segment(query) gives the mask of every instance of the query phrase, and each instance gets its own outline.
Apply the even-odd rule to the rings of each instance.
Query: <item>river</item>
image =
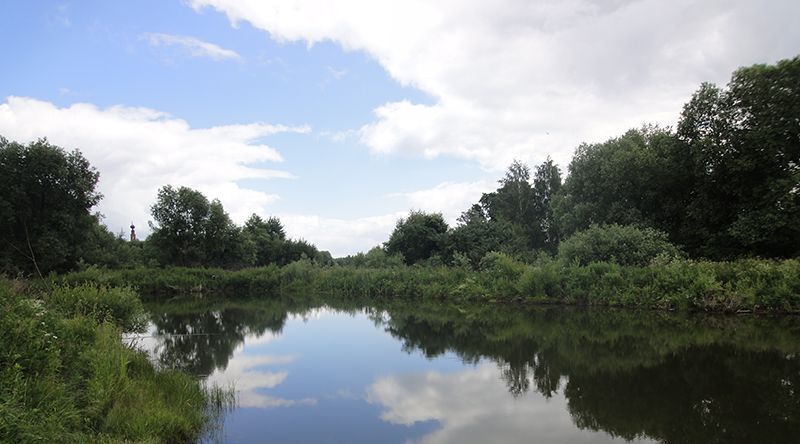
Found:
[[[561,443],[662,442],[675,443],[797,442],[800,431],[800,320],[796,317],[715,316],[610,309],[426,303],[415,301],[386,301],[368,304],[346,301],[320,303],[315,300],[253,298],[240,300],[187,300],[148,306],[152,317],[147,333],[135,341],[162,366],[180,369],[224,387],[235,387],[238,403],[203,441],[238,443],[507,443],[528,442]]]

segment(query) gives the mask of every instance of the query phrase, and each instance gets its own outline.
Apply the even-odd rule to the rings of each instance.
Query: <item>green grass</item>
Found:
[[[198,381],[182,373],[155,369],[144,353],[121,343],[121,330],[143,327],[144,311],[136,293],[129,288],[110,289],[90,284],[75,287],[57,286],[46,292],[14,287],[13,283],[0,280],[0,352],[0,442],[184,442],[196,439],[215,418],[220,409],[213,406],[230,401],[219,388],[206,388]]]

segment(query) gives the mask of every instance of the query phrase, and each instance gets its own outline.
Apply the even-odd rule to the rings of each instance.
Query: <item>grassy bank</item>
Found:
[[[185,442],[196,439],[216,413],[210,406],[229,395],[217,389],[206,389],[197,381],[182,373],[154,368],[144,354],[122,343],[121,331],[143,328],[146,317],[136,292],[129,288],[107,288],[87,283],[76,287],[56,286],[46,291],[26,288],[24,283],[0,280],[0,384],[0,442]]]
[[[133,285],[150,298],[162,299],[173,295],[189,293],[238,296],[288,294],[303,292],[374,298],[414,298],[475,301],[524,301],[549,304],[600,305],[663,309],[680,309],[719,312],[751,311],[756,312],[800,312],[800,260],[779,261],[751,259],[728,262],[695,261],[679,259],[657,261],[645,266],[625,266],[604,262],[596,262],[585,266],[544,258],[532,264],[521,263],[501,254],[491,253],[482,260],[481,270],[453,267],[400,266],[384,268],[323,267],[300,261],[281,267],[269,267],[231,271],[216,269],[183,268],[111,270],[92,269],[59,277],[59,282],[73,284],[89,282],[111,285]]]

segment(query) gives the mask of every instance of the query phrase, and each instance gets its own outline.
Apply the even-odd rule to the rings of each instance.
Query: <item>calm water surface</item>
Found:
[[[294,301],[222,301],[184,302],[152,306],[149,333],[140,342],[162,365],[181,368],[222,386],[235,385],[239,406],[225,415],[221,428],[204,440],[211,442],[250,443],[392,443],[396,442],[481,443],[732,442],[797,442],[800,432],[800,321],[796,318],[710,317],[613,310],[397,303],[366,307],[349,304],[322,306]]]

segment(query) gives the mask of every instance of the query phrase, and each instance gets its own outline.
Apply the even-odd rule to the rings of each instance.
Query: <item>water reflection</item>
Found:
[[[217,307],[213,302],[206,301],[193,304],[185,303],[173,306],[167,305],[151,306],[151,323],[159,337],[157,355],[161,364],[170,368],[178,368],[196,375],[208,375],[216,369],[225,369],[236,347],[243,343],[246,336],[262,337],[265,333],[279,334],[287,316],[285,308],[265,306],[259,309],[239,307],[234,304]]]
[[[555,443],[605,443],[614,441],[613,437],[600,433],[588,433],[573,426],[565,398],[557,394],[549,398],[519,394],[511,401],[497,366],[487,363],[482,363],[476,367],[450,374],[435,372],[394,376],[379,379],[368,389],[368,400],[384,407],[381,418],[392,423],[408,425],[423,421],[436,420],[441,425],[438,429],[420,440],[425,443],[463,443],[467,442],[500,443],[525,441],[525,436],[538,442]],[[650,442],[634,438],[633,442]]]
[[[800,380],[800,322],[797,318],[711,317],[611,310],[477,306],[384,302],[365,307],[353,302],[334,303],[327,309],[295,300],[184,303],[150,307],[160,363],[182,368],[221,384],[234,382],[240,393],[240,412],[229,421],[229,432],[239,440],[263,441],[265,433],[295,441],[401,442],[409,440],[429,442],[603,442],[618,439],[669,442],[794,442],[800,431],[800,397],[796,389]],[[333,427],[333,417],[356,428]],[[248,408],[272,409],[250,414]],[[318,427],[317,435],[303,427]],[[259,423],[270,429],[258,433]]]

